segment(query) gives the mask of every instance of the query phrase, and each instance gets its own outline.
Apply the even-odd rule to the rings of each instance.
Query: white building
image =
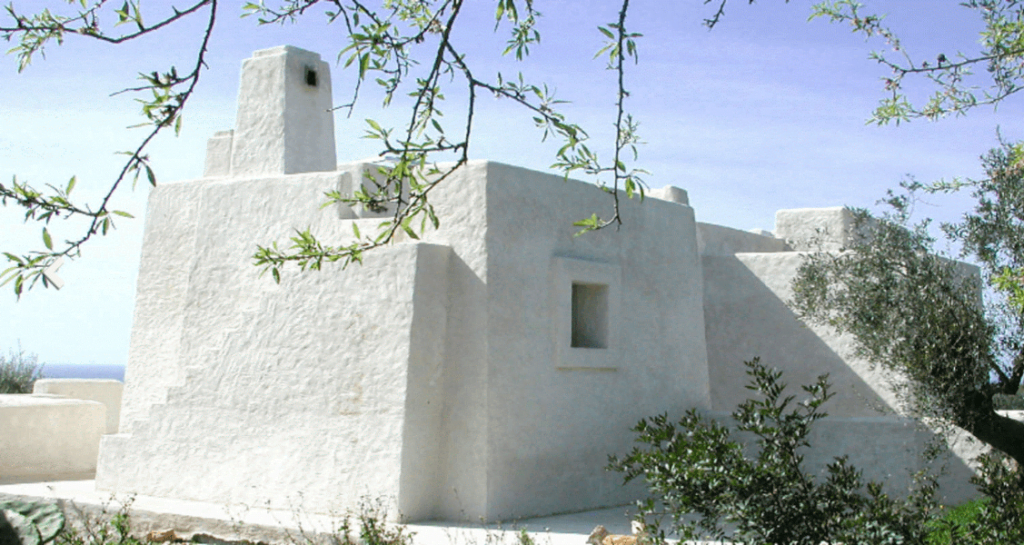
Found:
[[[380,218],[342,205],[337,213],[318,210],[325,190],[351,192],[371,163],[335,164],[329,67],[314,53],[283,47],[258,52],[243,64],[236,129],[211,138],[204,179],[158,186],[150,197],[119,435],[103,437],[96,485],[116,492],[327,512],[353,507],[363,496],[391,498],[407,519],[505,519],[629,503],[640,489],[621,487],[621,476],[604,471],[608,455],[630,449],[632,427],[641,417],[693,408],[730,412],[746,395],[743,361],[755,356],[786,371],[790,384],[803,384],[828,371],[839,395],[828,405],[833,416],[810,457],[818,464],[844,451],[867,475],[899,486],[916,462],[923,435],[901,418],[880,415],[875,406],[893,404],[870,370],[851,359],[847,342],[801,324],[785,304],[799,256],[784,239],[800,240],[812,226],[827,228],[838,244],[849,230],[844,209],[780,212],[775,238],[697,223],[684,191],[674,187],[656,191],[653,199],[623,202],[624,226],[575,238],[572,222],[606,205],[607,194],[588,184],[492,162],[470,162],[430,197],[443,223],[439,230],[374,251],[363,264],[287,276],[279,285],[251,264],[255,247],[307,227],[330,244],[351,238],[353,221],[370,233]]]

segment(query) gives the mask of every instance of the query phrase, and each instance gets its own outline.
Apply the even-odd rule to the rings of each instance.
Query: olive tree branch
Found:
[[[497,84],[477,79],[450,38],[463,5],[462,0],[447,0],[435,11],[426,10],[424,3],[394,3],[386,18],[357,0],[350,3],[334,2],[339,11],[327,13],[330,20],[342,19],[350,35],[350,44],[339,53],[339,59],[349,52],[345,65],[358,65],[360,83],[371,72],[380,72],[391,78],[376,80],[384,89],[386,107],[413,65],[405,48],[436,33],[439,39],[426,74],[418,78],[409,121],[404,125],[402,138],[393,141],[391,131],[370,120],[366,137],[381,140],[383,147],[380,156],[393,158],[393,164],[377,166],[375,172],[367,172],[351,196],[329,191],[325,205],[359,206],[370,211],[389,211],[389,218],[374,237],[362,234],[354,225],[356,241],[335,247],[321,242],[308,230],[295,232],[289,247],[283,249],[276,243],[258,248],[253,262],[280,282],[281,267],[291,262],[302,268],[320,269],[324,262],[342,262],[342,266],[361,261],[364,252],[390,243],[400,231],[414,239],[420,237],[411,222],[422,214],[421,233],[428,221],[437,229],[439,222],[427,195],[467,162],[477,89],[487,90],[497,97],[511,99],[535,114],[535,124],[544,130],[544,139],[554,134],[565,142],[558,152],[556,165],[568,176],[578,169],[590,175],[613,173],[611,187],[597,184],[614,195],[614,212],[611,219],[576,222],[585,231],[621,224],[617,191],[623,187],[629,197],[644,191],[638,170],[626,171],[622,153],[629,147],[636,158],[636,123],[625,111],[624,65],[626,57],[637,58],[635,40],[640,34],[624,30],[629,1],[624,0],[618,21],[599,30],[612,41],[597,55],[609,51],[609,69],[616,70],[618,83],[615,154],[613,165],[602,165],[586,145],[587,133],[568,121],[554,107],[563,101],[556,100],[547,88],[525,83],[520,75],[518,81],[506,81],[499,72]],[[461,141],[448,140],[439,121],[438,101],[444,100],[440,79],[442,75],[460,73],[469,88],[466,124]],[[505,54],[514,51],[518,60],[529,53],[529,45],[540,40],[534,25],[537,14],[527,0],[525,13],[520,17],[515,0],[500,0],[496,15],[499,23],[507,18],[514,26]],[[293,1],[285,10],[263,12],[262,22],[281,22],[297,13],[294,9],[310,7]],[[442,167],[430,159],[432,155],[456,153],[455,161]],[[398,22],[414,26],[412,37],[404,37]],[[360,18],[370,21],[359,25]]]
[[[30,64],[33,53],[43,54],[46,43],[55,39],[62,45],[65,34],[79,35],[112,44],[120,44],[157,31],[193,14],[214,0],[202,0],[181,11],[172,6],[173,14],[152,25],[146,25],[143,21],[138,0],[127,1],[123,8],[115,11],[119,19],[117,25],[135,22],[137,30],[114,36],[106,34],[100,30],[99,12],[108,0],[100,0],[73,16],[63,16],[54,14],[47,9],[35,15],[21,15],[16,12],[13,5],[6,6],[5,10],[14,22],[14,26],[0,26],[0,37],[6,41],[18,35],[22,35],[21,42],[8,52],[17,52],[19,63],[18,72],[22,71]]]
[[[149,84],[132,89],[153,91],[154,98],[143,103],[143,113],[152,129],[133,151],[123,153],[128,159],[96,208],[75,204],[69,199],[77,178],[72,178],[64,189],[48,185],[55,195],[48,197],[15,179],[11,188],[0,185],[0,202],[5,203],[9,199],[27,209],[26,218],[48,223],[52,218],[82,216],[90,218],[89,226],[79,238],[65,241],[64,247],[55,250],[52,238],[47,228],[43,228],[43,241],[46,251],[35,251],[20,256],[7,252],[3,254],[11,266],[0,273],[0,286],[13,282],[14,292],[19,298],[25,287],[32,287],[41,279],[45,287],[49,283],[42,271],[62,256],[79,257],[84,244],[97,234],[105,235],[114,227],[113,216],[132,217],[128,212],[110,209],[110,202],[128,176],[133,174],[133,184],[144,171],[150,184],[156,185],[156,178],[145,151],[149,144],[160,132],[169,127],[180,130],[181,112],[196,88],[202,71],[205,67],[205,57],[216,20],[217,0],[205,0],[193,7],[209,6],[209,17],[192,71],[183,77],[177,75],[175,68],[164,74],[140,75]],[[151,32],[165,25],[146,27],[146,32]],[[183,85],[185,89],[179,92],[173,90]],[[142,15],[135,13],[141,24]],[[171,21],[181,19],[177,14]]]
[[[1011,2],[1000,0],[971,0],[961,3],[963,7],[978,11],[986,28],[980,33],[982,49],[974,55],[956,54],[957,59],[951,59],[941,52],[933,56],[933,60],[916,62],[902,45],[895,31],[884,25],[882,16],[862,13],[860,3],[853,0],[821,1],[812,7],[811,19],[825,18],[834,23],[848,23],[854,33],[863,34],[866,38],[881,37],[889,48],[898,53],[902,61],[893,61],[881,52],[875,51],[871,57],[890,70],[891,76],[883,78],[884,88],[888,96],[882,99],[870,120],[878,124],[898,123],[918,118],[934,120],[951,114],[961,115],[978,106],[998,104],[1021,89],[1018,83],[1024,75],[1024,67],[1021,62],[1024,57],[1024,14]],[[923,104],[913,104],[903,91],[904,81],[909,76],[921,76],[932,82],[937,88]],[[973,75],[970,68],[980,64],[984,65],[991,80],[986,90],[968,83],[967,78]]]

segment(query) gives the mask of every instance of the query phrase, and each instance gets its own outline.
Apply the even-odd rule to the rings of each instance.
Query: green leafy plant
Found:
[[[56,541],[57,545],[142,545],[148,542],[134,536],[132,532],[130,510],[135,498],[130,496],[126,501],[116,501],[111,497],[111,502],[116,503],[116,508],[112,508],[110,504],[104,504],[99,515],[88,514],[83,511],[72,512],[71,516],[74,521],[73,527],[60,534]]]
[[[780,543],[818,545],[822,543],[924,543],[936,485],[927,472],[920,475],[912,492],[906,499],[893,499],[883,492],[881,483],[863,481],[860,471],[849,464],[846,457],[836,457],[819,476],[805,470],[802,450],[810,446],[808,439],[813,424],[827,415],[821,408],[832,395],[826,375],[801,389],[809,396],[797,403],[794,395],[784,395],[786,384],[781,381],[782,372],[769,368],[756,359],[746,363],[750,389],[759,395],[742,403],[732,415],[738,432],[755,439],[749,448],[727,427],[691,409],[675,424],[665,415],[642,419],[634,429],[638,445],[627,456],[610,458],[609,469],[624,473],[625,481],[644,480],[650,496],[638,502],[639,514],[651,539],[662,544],[670,533],[683,540],[707,537],[737,541],[750,545]]]
[[[927,543],[931,545],[998,545],[1024,542],[1024,480],[1018,464],[1006,455],[997,451],[992,451],[978,458],[979,465],[976,475],[970,480],[984,496],[949,510],[929,524],[930,532]]]
[[[388,524],[387,519],[387,508],[383,499],[372,500],[365,497],[361,502],[357,512],[351,515],[345,516],[331,539],[331,545],[411,545],[414,534],[409,532],[405,526],[400,524]]]
[[[983,498],[978,498],[941,512],[939,516],[927,525],[930,531],[927,541],[930,545],[941,545],[958,542],[962,542],[963,537],[961,529],[966,527],[978,519],[980,511],[982,510],[987,499]]]
[[[51,542],[58,536],[63,529],[65,524],[64,513],[56,502],[44,501],[5,500],[0,502],[0,545],[39,545]]]
[[[36,355],[25,353],[20,347],[16,350],[11,349],[7,357],[0,355],[0,394],[31,393],[35,381],[41,377],[43,368],[39,363]]]
[[[996,410],[1024,410],[1024,398],[1019,393],[1015,395],[997,394],[993,396],[993,405]]]

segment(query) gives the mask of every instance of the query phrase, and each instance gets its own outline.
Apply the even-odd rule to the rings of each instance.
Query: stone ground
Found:
[[[304,544],[303,536],[321,536],[337,527],[338,519],[325,516],[302,515],[297,517],[294,513],[261,509],[230,509],[225,506],[192,501],[171,500],[145,496],[135,496],[130,505],[132,528],[142,534],[173,529],[178,537],[226,545],[225,541],[244,540]],[[537,545],[585,545],[587,537],[597,524],[603,524],[613,534],[628,534],[630,530],[629,506],[623,506],[579,513],[519,520],[501,524],[430,522],[405,525],[413,535],[413,545],[516,545],[519,529],[525,529]],[[95,491],[93,480],[0,485],[0,499],[17,498],[55,498],[64,505],[66,511],[94,517],[105,512],[117,512],[120,504],[107,493]]]

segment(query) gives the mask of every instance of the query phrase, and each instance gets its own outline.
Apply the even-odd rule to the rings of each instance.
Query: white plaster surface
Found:
[[[708,380],[703,337],[702,284],[692,208],[657,200],[623,202],[628,221],[620,230],[608,230],[577,238],[570,219],[585,217],[607,205],[607,194],[591,185],[495,163],[484,163],[488,187],[486,245],[488,252],[488,397],[489,417],[488,518],[589,508],[632,500],[637,489],[622,488],[620,476],[600,471],[607,463],[607,454],[624,452],[631,446],[632,434],[624,433],[643,416],[693,407],[709,408]],[[547,332],[558,325],[550,312],[550,278],[538,273],[538,263],[552,263],[553,256],[621,265],[621,298],[617,336],[619,359],[616,372],[560,370],[550,363],[554,347]]]
[[[896,400],[884,385],[884,376],[866,363],[855,358],[851,338],[837,335],[827,328],[807,325],[786,305],[792,296],[791,282],[803,258],[798,252],[772,252],[768,253],[742,253],[731,256],[704,255],[705,299],[712,404],[715,410],[730,411],[747,397],[748,391],[740,387],[747,382],[743,362],[759,356],[768,365],[782,369],[789,385],[811,384],[819,375],[828,373],[836,388],[836,397],[828,404],[831,413],[857,417],[869,417],[895,412]]]
[[[300,501],[324,510],[349,506],[366,494],[393,497],[400,512],[411,519],[493,519],[579,509],[631,501],[633,491],[620,487],[619,476],[602,471],[608,454],[629,448],[627,429],[641,417],[670,408],[708,407],[701,281],[691,209],[669,202],[628,203],[626,209],[637,218],[636,234],[599,234],[591,239],[573,238],[573,227],[552,212],[562,206],[581,216],[604,201],[594,187],[496,163],[469,164],[433,201],[447,221],[441,230],[426,233],[423,243],[403,243],[375,254],[362,266],[289,276],[278,286],[248,264],[255,245],[307,224],[328,242],[351,236],[349,221],[318,212],[316,197],[350,171],[258,179],[206,180],[160,186],[152,191],[128,370],[121,435],[105,437],[97,480],[102,489],[211,501],[288,504]],[[635,264],[602,269],[624,295],[611,312],[611,341],[600,366],[618,368],[614,373],[558,369],[553,331],[562,322],[551,306],[552,293],[565,294],[573,275],[556,278],[546,273],[558,259]],[[640,233],[688,232],[682,243],[669,245]],[[626,406],[604,401],[615,396],[633,400]]]
[[[549,289],[554,338],[555,357],[553,364],[563,370],[575,370],[588,369],[614,371],[618,369],[627,357],[622,351],[622,334],[626,329],[622,322],[622,268],[620,264],[559,257],[552,258],[552,279]],[[577,284],[604,286],[605,305],[603,316],[591,316],[595,321],[593,328],[602,332],[604,339],[604,347],[574,347],[572,341],[572,330],[586,322],[588,318],[574,316],[575,312],[572,303],[572,285]],[[590,309],[598,312],[603,309]],[[598,326],[597,321],[605,322]]]
[[[209,140],[207,144],[206,159],[204,167],[204,177],[212,177],[227,176],[231,174],[231,161],[233,138],[233,130],[216,132]]]
[[[646,194],[648,196],[683,205],[689,206],[688,194],[684,189],[671,185],[667,185],[661,188],[649,189]]]
[[[775,234],[778,238],[786,240],[794,250],[803,251],[837,251],[848,245],[854,235],[854,218],[851,210],[843,207],[779,210],[776,214]]]
[[[257,176],[334,170],[336,164],[330,72],[329,64],[321,60],[319,54],[288,46],[281,46],[256,52],[243,63],[238,102],[238,110],[232,143],[231,174],[235,176]],[[306,74],[312,69],[316,74],[316,86],[307,83]]]
[[[123,383],[117,380],[97,379],[41,379],[34,382],[33,394],[50,394],[62,396],[68,398],[102,402],[106,409],[106,433],[110,434],[117,433],[122,399]]]
[[[108,490],[229,503],[261,504],[269,499],[276,508],[308,503],[326,511],[353,504],[365,494],[399,497],[399,477],[403,456],[425,455],[428,449],[414,440],[404,444],[405,427],[408,375],[416,365],[437,366],[436,356],[414,353],[409,339],[418,313],[413,305],[421,283],[444,277],[448,248],[425,244],[400,245],[383,251],[366,265],[343,272],[336,266],[326,266],[320,273],[294,276],[278,285],[249,264],[255,245],[309,224],[329,241],[345,227],[317,209],[318,196],[337,179],[320,176],[161,185],[152,193],[133,337],[129,357],[122,435],[105,438],[97,484]],[[431,328],[444,326],[444,306],[430,292],[420,312],[426,337],[433,339]],[[152,229],[170,220],[168,236],[151,238]],[[167,257],[183,259],[179,269],[165,267]],[[410,386],[430,389],[426,380]],[[438,402],[427,393],[422,403]]]
[[[934,433],[916,420],[895,415],[862,417],[828,416],[814,425],[808,438],[811,448],[801,449],[804,460],[803,468],[812,475],[822,479],[827,475],[826,466],[840,456],[846,456],[849,465],[861,471],[864,481],[874,481],[882,484],[885,492],[895,497],[905,496],[913,485],[913,474],[923,468],[923,456],[928,442],[935,439]],[[937,476],[943,465],[948,473],[939,477],[940,487],[936,498],[942,505],[958,505],[976,496],[979,492],[968,482],[973,472],[965,461],[982,452],[974,442],[969,441],[965,434],[951,439],[951,450],[939,456],[932,468]],[[716,411],[708,415],[726,426],[736,425],[730,413]],[[748,448],[753,449],[752,436],[737,433],[736,438],[747,443]],[[797,395],[797,401],[806,397]]]
[[[855,356],[852,337],[837,334],[826,326],[809,325],[800,320],[786,304],[793,296],[791,283],[802,260],[799,251],[703,256],[708,356],[712,404],[715,411],[731,411],[750,394],[741,386],[748,383],[743,362],[758,356],[766,364],[783,370],[792,394],[802,396],[797,386],[814,382],[819,375],[828,374],[835,395],[824,408],[833,417],[819,427],[817,448],[808,454],[808,461],[821,465],[837,454],[847,453],[867,478],[887,482],[892,492],[905,492],[910,476],[905,468],[919,466],[924,443],[933,435],[898,417],[899,405],[887,374]],[[949,503],[957,503],[976,493],[969,484],[971,451],[957,447],[948,462],[950,475],[943,481],[943,495]]]
[[[49,480],[91,477],[95,469],[99,441],[106,429],[106,408],[99,402],[41,394],[0,394],[0,483],[34,480]]]
[[[1002,415],[1015,420],[1020,421],[1024,421],[1024,410],[1004,410],[1002,411],[997,411]]]
[[[697,223],[697,236],[699,253],[703,256],[708,255],[730,256],[738,253],[759,252],[778,252],[791,250],[789,246],[784,240],[768,235],[704,223]]]

